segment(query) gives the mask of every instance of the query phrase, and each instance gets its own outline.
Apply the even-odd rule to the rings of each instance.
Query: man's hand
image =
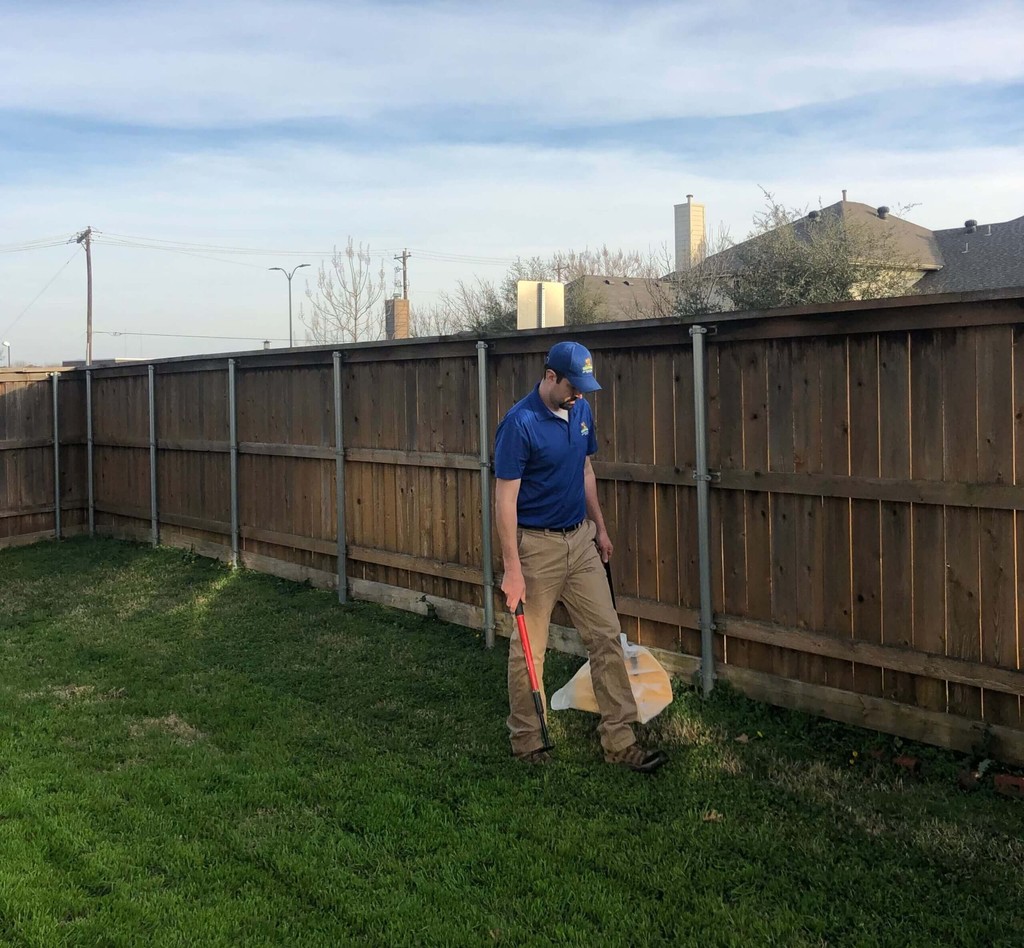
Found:
[[[599,528],[595,536],[595,543],[602,561],[606,563],[608,562],[613,552],[613,545],[606,530]]]
[[[514,612],[520,602],[525,603],[526,595],[525,581],[521,569],[505,570],[501,585],[502,592],[506,595],[506,604],[510,612]]]

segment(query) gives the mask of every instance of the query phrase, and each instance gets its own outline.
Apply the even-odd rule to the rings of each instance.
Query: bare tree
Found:
[[[581,251],[570,250],[555,252],[545,267],[554,273],[556,278],[566,282],[570,282],[583,276],[593,275],[611,277],[652,277],[660,274],[650,273],[652,255],[645,255],[639,251],[611,250],[605,244],[595,250],[585,249]]]
[[[424,306],[411,307],[410,316],[410,335],[414,337],[441,336],[457,334],[464,331],[468,328],[464,307],[452,297],[445,293],[441,293],[438,302]]]
[[[731,284],[731,274],[727,252],[733,245],[728,228],[720,224],[714,236],[700,244],[696,260],[689,269],[677,272],[673,277],[674,292],[673,313],[682,318],[697,317],[733,308],[728,291]]]
[[[379,272],[372,272],[370,246],[356,245],[349,236],[345,249],[339,253],[336,248],[329,262],[319,266],[315,290],[307,286],[306,293],[311,309],[310,318],[306,319],[301,306],[299,317],[307,329],[307,340],[321,344],[369,341],[382,338],[384,331],[384,318],[382,300],[385,288],[385,273],[382,259]]]
[[[672,284],[661,280],[671,267],[671,258],[666,246],[646,254],[638,251],[612,250],[604,245],[597,249],[558,251],[548,258],[538,256],[516,259],[499,282],[477,278],[473,281],[459,281],[454,292],[441,293],[437,304],[417,309],[413,321],[415,334],[420,335],[466,332],[490,333],[515,331],[517,324],[517,285],[520,280],[568,282],[565,300],[566,324],[571,326],[598,322],[608,318],[602,298],[578,279],[584,276],[602,276],[645,279],[651,293],[638,293],[635,313],[630,313],[630,318],[649,318],[653,316],[672,315],[675,299]]]

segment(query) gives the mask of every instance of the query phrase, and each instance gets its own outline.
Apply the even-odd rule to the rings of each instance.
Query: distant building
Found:
[[[981,223],[968,219],[962,227],[934,231],[891,214],[887,206],[874,207],[847,199],[843,200],[811,212],[791,224],[797,239],[805,239],[821,221],[838,218],[864,235],[870,244],[873,237],[892,254],[897,265],[906,268],[905,293],[934,294],[1024,287],[1024,216],[1000,223]],[[675,297],[674,283],[686,272],[705,260],[706,232],[706,206],[694,202],[691,194],[685,204],[674,205],[675,270],[658,279],[585,275],[566,284],[566,314],[587,313],[594,322],[673,316]],[[707,261],[727,275],[738,268],[742,253],[763,237],[756,237],[707,257]],[[723,309],[731,309],[731,302],[719,291],[713,297]]]
[[[706,214],[704,205],[693,202],[693,195],[688,193],[686,203],[674,206],[675,265],[676,271],[688,270],[703,258],[706,239]]]
[[[790,225],[798,239],[806,239],[819,220],[837,216],[859,229],[869,240],[876,235],[880,245],[891,249],[898,262],[908,265],[906,292],[931,294],[974,291],[1024,286],[1024,216],[1001,223],[982,224],[970,219],[961,227],[933,231],[891,214],[886,206],[874,207],[845,199],[818,210],[814,210]],[[676,271],[665,278],[673,280],[690,267],[679,264],[678,247],[693,246],[692,225],[680,216],[680,209],[688,205],[676,205],[676,236],[677,256]],[[729,272],[737,268],[744,249],[754,246],[761,237],[755,237],[706,258]]]
[[[611,277],[588,275],[577,278],[566,285],[565,297],[567,314],[588,313],[592,322],[602,322],[651,318],[671,315],[674,301],[674,288],[669,280],[634,277]]]
[[[1024,286],[1024,215],[1006,222],[981,224],[974,220],[965,221],[964,226],[932,232],[942,266],[925,274],[915,285],[915,292],[933,294]]]

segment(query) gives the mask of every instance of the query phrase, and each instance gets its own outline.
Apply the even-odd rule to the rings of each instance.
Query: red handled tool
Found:
[[[520,601],[515,610],[515,615],[519,633],[525,657],[530,685],[537,714],[540,722],[543,744],[543,750],[548,751],[552,750],[554,746],[550,739],[545,718],[542,699],[526,625],[522,602]]]

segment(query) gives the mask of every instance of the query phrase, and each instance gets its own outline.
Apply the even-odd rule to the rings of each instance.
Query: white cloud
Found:
[[[45,5],[6,14],[0,24],[0,107],[144,124],[207,127],[331,116],[359,122],[396,110],[486,107],[534,117],[540,125],[772,111],[883,90],[903,90],[955,81],[1008,81],[1024,77],[1024,8],[1015,3],[981,2],[948,15],[925,13],[917,20],[870,17],[847,5],[812,3],[643,3],[615,7],[582,2],[554,5],[306,3],[192,3],[172,5],[67,6],[57,15]]]

